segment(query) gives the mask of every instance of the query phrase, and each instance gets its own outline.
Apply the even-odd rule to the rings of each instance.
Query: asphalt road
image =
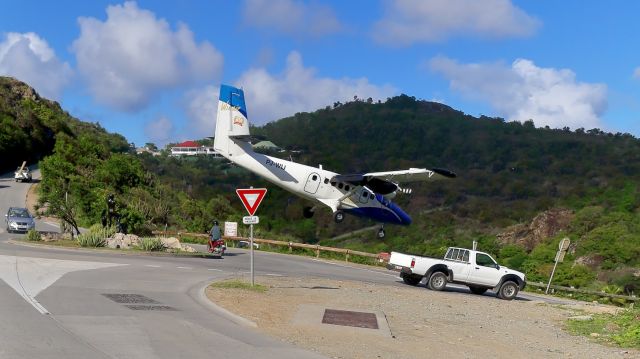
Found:
[[[20,245],[8,241],[24,235],[6,233],[4,223],[0,227],[0,337],[0,358],[283,358],[320,358],[318,354],[300,349],[265,336],[211,306],[203,294],[204,287],[212,281],[248,274],[249,254],[247,250],[233,249],[222,259],[163,256],[127,255],[113,252],[50,248]],[[391,285],[403,285],[394,273],[293,256],[255,252],[256,275],[287,276],[311,276],[370,282]],[[30,184],[14,182],[11,175],[0,176],[0,213],[5,214],[9,206],[24,206],[26,193]],[[53,225],[37,222],[38,230],[57,230]],[[469,295],[467,288],[451,288],[462,295]],[[541,299],[524,294],[520,300]],[[489,294],[486,300],[499,300]]]

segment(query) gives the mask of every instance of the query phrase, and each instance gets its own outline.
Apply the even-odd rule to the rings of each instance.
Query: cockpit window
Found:
[[[315,175],[313,175],[312,178],[313,181],[316,181],[318,177]]]
[[[329,179],[327,178],[324,179],[324,184],[328,184],[329,183]]]

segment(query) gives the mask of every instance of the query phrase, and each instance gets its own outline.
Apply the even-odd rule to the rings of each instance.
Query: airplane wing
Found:
[[[366,186],[377,193],[383,194],[388,194],[394,192],[399,188],[398,184],[401,183],[423,181],[430,181],[451,178],[455,178],[456,174],[448,170],[436,168],[428,169],[411,168],[408,170],[390,171],[382,172],[373,172],[361,174],[357,174],[337,175],[332,178],[332,181],[339,181],[348,183],[355,185]]]

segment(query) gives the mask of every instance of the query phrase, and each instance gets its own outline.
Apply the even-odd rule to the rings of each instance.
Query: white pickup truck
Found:
[[[516,297],[519,291],[525,287],[526,279],[523,273],[499,265],[489,254],[469,249],[451,247],[447,250],[444,259],[438,259],[394,252],[391,253],[388,269],[400,271],[400,276],[407,285],[418,285],[423,278],[427,279],[426,285],[430,289],[439,291],[443,290],[448,282],[466,285],[470,288],[471,292],[477,294],[482,294],[488,289],[493,289],[501,299],[510,300]]]

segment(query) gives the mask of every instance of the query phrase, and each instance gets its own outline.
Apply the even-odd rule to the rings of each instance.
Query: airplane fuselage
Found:
[[[400,208],[382,195],[375,193],[365,186],[355,187],[347,183],[332,181],[332,179],[337,173],[318,167],[314,167],[254,152],[249,143],[242,141],[233,141],[244,150],[235,155],[224,154],[229,160],[280,187],[303,198],[321,203],[330,207],[334,213],[339,210],[362,217],[367,217],[380,222],[407,225],[411,223],[411,218]]]

